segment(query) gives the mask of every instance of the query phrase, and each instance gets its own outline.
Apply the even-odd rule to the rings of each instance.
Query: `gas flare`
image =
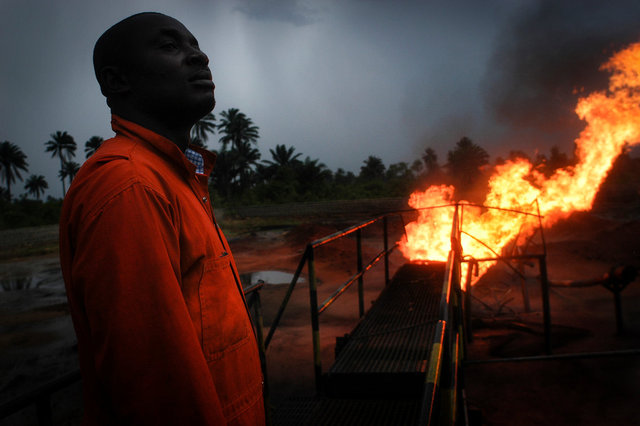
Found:
[[[595,92],[579,100],[574,112],[587,124],[575,142],[577,164],[559,169],[549,179],[525,159],[517,159],[496,167],[489,181],[489,191],[483,205],[500,209],[478,207],[462,201],[461,243],[464,256],[478,259],[495,257],[507,246],[517,246],[534,233],[539,221],[535,215],[539,212],[543,217],[540,221],[543,227],[548,227],[575,211],[590,210],[599,188],[617,157],[625,147],[640,144],[640,43],[636,43],[615,54],[600,68],[611,73],[608,90]],[[409,205],[418,210],[418,219],[406,226],[407,237],[398,242],[403,255],[411,261],[426,260],[441,261],[446,260],[451,244],[454,186],[431,186],[425,191],[417,191],[410,195]],[[490,267],[489,263],[482,263],[483,271]],[[524,215],[513,211],[529,213]]]

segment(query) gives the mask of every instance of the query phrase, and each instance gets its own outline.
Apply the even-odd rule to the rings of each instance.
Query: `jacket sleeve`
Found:
[[[220,403],[194,327],[181,291],[179,227],[175,220],[175,211],[166,199],[140,184],[134,184],[112,198],[106,205],[80,225],[72,270],[74,295],[83,303],[93,353],[96,378],[120,424],[161,425],[165,424],[214,425],[225,424]]]

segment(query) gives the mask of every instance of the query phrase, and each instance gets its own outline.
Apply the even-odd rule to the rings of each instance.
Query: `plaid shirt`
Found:
[[[196,174],[204,174],[204,161],[203,156],[199,153],[189,148],[185,149],[185,156],[190,162],[196,166]]]

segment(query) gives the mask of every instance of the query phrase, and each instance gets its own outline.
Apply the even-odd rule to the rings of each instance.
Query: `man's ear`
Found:
[[[123,94],[129,91],[130,89],[129,81],[120,68],[113,66],[106,66],[100,70],[100,74],[101,88],[104,95],[107,96],[114,94]]]

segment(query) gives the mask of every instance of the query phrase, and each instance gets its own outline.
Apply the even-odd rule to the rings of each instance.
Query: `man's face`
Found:
[[[135,103],[137,108],[157,118],[193,121],[194,123],[213,109],[215,102],[214,92],[215,88],[208,65],[209,61],[206,55],[200,51],[197,40],[181,23],[174,19],[163,15],[148,15],[141,19],[128,50],[128,65],[125,71],[130,87],[130,101]]]

